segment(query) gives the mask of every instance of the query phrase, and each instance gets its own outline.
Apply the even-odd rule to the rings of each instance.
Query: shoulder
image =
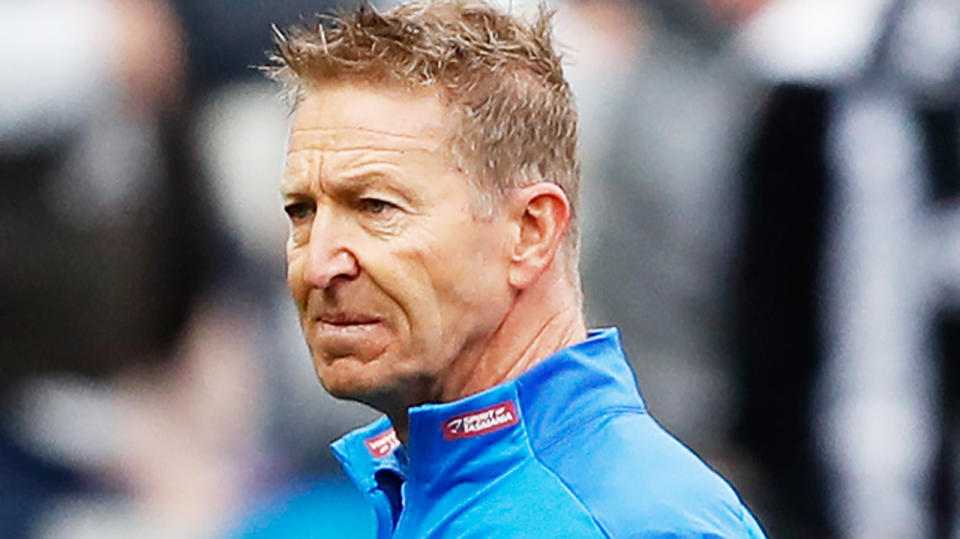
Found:
[[[542,465],[557,476],[581,502],[606,532],[613,537],[681,536],[686,537],[763,537],[762,533],[732,487],[697,456],[668,433],[650,415],[638,410],[610,410],[558,438],[534,446],[534,451]]]

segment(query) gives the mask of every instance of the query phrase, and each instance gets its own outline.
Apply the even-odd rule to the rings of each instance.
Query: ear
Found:
[[[532,284],[548,269],[555,259],[571,217],[571,206],[565,192],[558,186],[552,183],[542,182],[517,189],[511,198],[511,207],[517,230],[516,240],[513,246],[509,275],[510,285],[517,289],[524,289]]]

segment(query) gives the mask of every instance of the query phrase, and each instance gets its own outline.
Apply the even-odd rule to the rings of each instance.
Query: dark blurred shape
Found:
[[[951,298],[949,283],[957,280],[949,249],[960,235],[960,230],[950,228],[960,214],[960,97],[956,90],[960,67],[960,29],[958,4],[936,0],[891,1],[867,30],[873,38],[851,69],[789,77],[773,85],[744,163],[744,232],[737,279],[736,337],[743,396],[736,435],[765,471],[765,524],[772,537],[870,537],[875,536],[954,537],[960,525],[956,509],[960,500],[960,400],[960,327],[957,302]]]
[[[960,506],[960,464],[957,457],[960,453],[960,390],[960,309],[952,309],[941,316],[936,322],[935,333],[939,345],[936,358],[942,375],[939,394],[938,435],[935,465],[937,471],[932,488],[932,503],[936,520],[934,537],[949,537],[957,531],[951,527]]]
[[[108,380],[117,373],[144,366],[166,364],[202,290],[208,284],[216,255],[209,203],[201,187],[182,123],[165,120],[157,131],[159,170],[140,164],[149,190],[144,206],[111,207],[108,218],[78,225],[57,209],[56,184],[73,180],[69,166],[74,163],[73,139],[17,155],[0,154],[0,230],[3,255],[0,259],[0,328],[0,394],[6,415],[13,417],[19,387],[27,381],[52,376],[78,376],[93,380]],[[39,516],[65,498],[99,495],[111,490],[84,471],[35,453],[24,445],[12,424],[0,423],[0,490],[18,493],[0,504],[0,537],[28,537]]]
[[[201,93],[223,83],[244,79],[258,79],[263,76],[253,67],[264,64],[266,57],[266,52],[272,48],[270,25],[275,24],[281,28],[317,13],[325,13],[340,3],[329,0],[172,0],[186,31],[189,62],[189,77],[192,93]]]
[[[67,467],[38,457],[25,449],[15,441],[5,426],[0,426],[0,488],[3,492],[16,494],[6,496],[0,507],[0,536],[7,538],[16,539],[28,537],[35,517],[48,508],[51,500],[68,495],[72,495],[91,490],[92,486],[81,475]]]
[[[929,157],[926,163],[927,173],[930,178],[930,197],[935,204],[960,199],[960,169],[960,124],[960,109],[941,107],[937,108],[928,106],[918,109],[918,123],[922,131],[923,142],[929,149]]]
[[[102,2],[9,2],[0,9],[5,22],[29,28],[44,22],[52,29],[77,31],[40,33],[45,46],[32,48],[8,39],[3,44],[28,72],[9,75],[24,79],[3,85],[4,111],[0,143],[0,445],[0,489],[9,494],[0,501],[0,537],[18,539],[44,533],[36,527],[53,526],[52,532],[67,534],[57,523],[78,515],[63,503],[96,503],[111,497],[119,505],[133,497],[105,470],[116,462],[93,462],[98,458],[108,459],[122,435],[76,446],[75,433],[115,434],[125,429],[73,399],[79,393],[104,395],[123,384],[117,379],[132,371],[166,372],[178,358],[173,352],[201,294],[215,275],[214,264],[222,260],[213,210],[202,180],[189,125],[191,114],[182,94],[183,68],[179,28],[164,0],[110,1]],[[48,71],[64,74],[42,92],[22,92]],[[44,423],[44,412],[59,406],[68,424]],[[56,397],[37,390],[57,386]],[[114,511],[102,519],[118,518]]]
[[[6,329],[0,343],[3,390],[16,385],[25,377],[61,373],[104,377],[132,363],[165,361],[167,348],[176,340],[215,260],[211,209],[198,177],[196,165],[183,123],[171,117],[162,121],[157,132],[159,168],[153,169],[145,163],[135,169],[148,177],[137,183],[150,191],[144,204],[132,207],[111,207],[107,218],[82,225],[68,221],[56,207],[56,182],[71,181],[71,140],[19,155],[0,155],[0,215],[4,255],[0,259],[0,326]]]
[[[735,325],[739,374],[744,395],[735,437],[756,455],[759,465],[777,486],[764,492],[769,511],[778,516],[775,522],[765,522],[772,538],[838,537],[826,513],[825,484],[811,433],[814,379],[822,361],[822,343],[818,315],[822,249],[825,242],[824,218],[829,198],[826,132],[831,99],[824,89],[790,84],[776,88],[770,97],[756,135],[757,142],[745,160],[749,163],[744,178],[744,232],[737,284],[738,289]]]
[[[656,18],[658,24],[662,30],[679,35],[696,42],[702,46],[715,46],[729,37],[731,28],[733,22],[726,11],[715,9],[711,2],[706,2],[702,0],[635,0],[641,7],[645,15]]]

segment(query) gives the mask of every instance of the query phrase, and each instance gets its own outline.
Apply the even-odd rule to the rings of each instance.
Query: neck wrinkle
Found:
[[[587,336],[586,325],[576,290],[558,275],[545,276],[539,283],[518,293],[513,305],[495,331],[488,338],[479,353],[459,358],[451,364],[449,372],[439,381],[433,398],[426,402],[451,402],[465,398],[517,377],[557,351],[585,340]],[[409,424],[408,407],[386,411],[401,442],[407,445]]]
[[[579,342],[586,338],[586,330],[578,309],[573,306],[568,306],[549,317],[537,332],[515,362],[501,374],[500,378],[493,386],[519,376],[536,365],[542,360],[561,349]]]
[[[581,309],[573,294],[567,294],[565,288],[558,293],[557,288],[552,288],[552,293],[543,293],[549,288],[545,286],[543,290],[527,289],[519,294],[515,304],[497,330],[474,360],[455,364],[454,370],[447,378],[447,386],[441,388],[441,402],[450,402],[467,397],[519,376],[556,351],[586,339],[587,333]]]

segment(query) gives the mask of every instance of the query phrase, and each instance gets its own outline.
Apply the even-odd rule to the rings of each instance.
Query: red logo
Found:
[[[374,458],[383,458],[389,454],[401,444],[397,437],[394,429],[391,428],[383,432],[364,441],[365,446]]]
[[[479,410],[451,418],[442,425],[445,440],[452,440],[482,435],[491,432],[514,425],[520,421],[513,401],[507,401]]]

